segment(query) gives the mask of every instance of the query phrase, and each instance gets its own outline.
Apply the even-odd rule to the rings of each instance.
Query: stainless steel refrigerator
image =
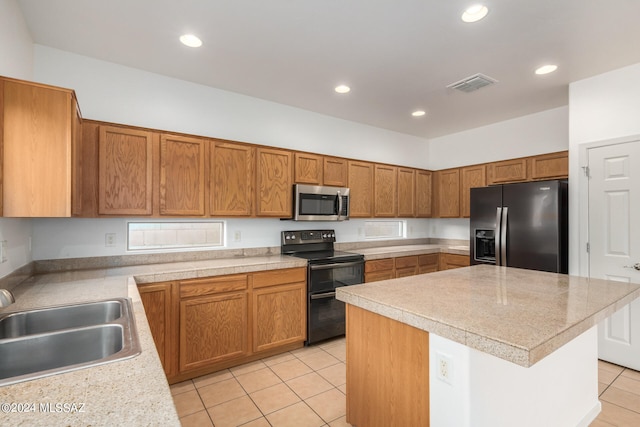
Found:
[[[568,273],[568,186],[566,180],[552,180],[498,185],[471,189],[470,202],[470,264],[489,264],[560,273]]]

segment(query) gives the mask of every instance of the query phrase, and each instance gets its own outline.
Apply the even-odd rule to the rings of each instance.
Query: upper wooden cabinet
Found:
[[[535,156],[530,159],[531,165],[531,179],[535,180],[559,178],[564,178],[568,177],[568,151],[561,152],[553,153],[543,155]]]
[[[393,217],[397,216],[397,167],[385,165],[376,164],[374,169],[375,177],[374,188],[375,192],[374,205],[374,216],[379,217]]]
[[[291,151],[258,147],[256,150],[257,175],[256,196],[256,215],[261,216],[288,218],[292,216],[293,155]]]
[[[98,189],[98,213],[106,215],[152,215],[152,176],[153,154],[153,133],[141,130],[108,126],[100,126],[99,142]]]
[[[81,190],[77,156],[79,148],[81,132],[80,125],[81,119],[74,92],[70,90],[12,79],[0,78],[0,146],[1,184],[3,216],[10,217],[69,217],[73,213],[79,213]]]
[[[254,180],[255,148],[249,145],[231,143],[220,141],[214,141],[211,147],[211,183],[210,206],[211,215],[222,216],[249,216],[253,215],[254,197]]]
[[[486,169],[485,165],[476,165],[474,166],[464,167],[460,169],[461,181],[460,192],[461,216],[467,218],[470,216],[470,188],[481,187],[486,186]]]
[[[487,182],[489,185],[503,183],[525,181],[528,179],[528,163],[527,158],[520,158],[518,159],[514,159],[491,163],[487,165]]]
[[[432,178],[433,174],[432,171],[420,170],[416,170],[416,216],[422,218],[427,217],[431,217],[433,213],[432,214],[433,182]]]
[[[397,199],[398,213],[397,211],[399,217],[416,217],[416,170],[408,168],[398,168],[398,201]]]
[[[169,135],[162,134],[160,138],[160,168],[159,209],[161,215],[179,215],[201,216],[205,215],[205,160],[208,154],[208,147],[203,139]]]
[[[329,186],[344,187],[348,187],[348,162],[346,159],[333,157],[324,156],[323,165],[323,184]]]
[[[315,185],[322,185],[323,163],[323,156],[314,154],[295,152],[294,159],[295,163],[294,168],[295,175],[294,180],[295,183]]]
[[[437,217],[444,218],[454,218],[460,216],[460,168],[443,170],[435,172],[435,182],[434,189]]]
[[[350,217],[373,217],[373,199],[374,177],[374,164],[366,162],[352,161],[348,161],[348,183],[350,190]]]

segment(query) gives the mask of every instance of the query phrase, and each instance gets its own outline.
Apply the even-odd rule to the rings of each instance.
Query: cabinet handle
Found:
[[[632,265],[625,265],[624,268],[632,268],[636,270],[640,271],[640,262],[639,262]]]

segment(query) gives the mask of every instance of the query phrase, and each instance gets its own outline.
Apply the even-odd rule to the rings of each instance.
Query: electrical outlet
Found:
[[[236,242],[240,242],[241,240],[241,231],[235,231],[234,237],[234,241]]]
[[[105,236],[105,247],[114,247],[116,244],[116,234],[114,233],[106,233]]]
[[[437,352],[436,355],[436,375],[438,379],[449,384],[452,384],[453,370],[453,362],[450,356]]]

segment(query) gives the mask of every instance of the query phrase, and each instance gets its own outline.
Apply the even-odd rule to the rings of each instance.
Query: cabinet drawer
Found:
[[[235,291],[247,289],[247,284],[248,282],[246,274],[240,274],[238,275],[229,275],[199,279],[188,280],[180,282],[180,298],[186,298],[232,291]]]
[[[417,274],[418,273],[417,266],[413,266],[415,267],[409,267],[400,269],[396,268],[395,273],[395,277],[398,278],[412,276]]]
[[[304,266],[303,267],[295,268],[275,270],[264,272],[255,273],[252,275],[253,279],[253,289],[276,285],[292,283],[305,282],[307,270]]]
[[[440,253],[434,253],[432,254],[419,255],[418,260],[418,269],[420,274],[425,273],[434,272],[438,271]]]
[[[469,256],[455,254],[451,254],[443,253],[441,256],[441,270],[451,269],[454,268],[465,267],[470,265],[470,261]]]
[[[384,258],[386,259],[374,260],[365,262],[365,273],[375,272],[380,271],[388,270],[392,271],[394,267],[394,258]]]
[[[365,273],[365,281],[366,283],[385,280],[396,278],[393,270],[389,270],[387,271],[380,271]]]
[[[395,265],[396,269],[401,269],[410,267],[414,267],[418,265],[418,256],[404,256],[406,257],[401,257],[395,258]]]

